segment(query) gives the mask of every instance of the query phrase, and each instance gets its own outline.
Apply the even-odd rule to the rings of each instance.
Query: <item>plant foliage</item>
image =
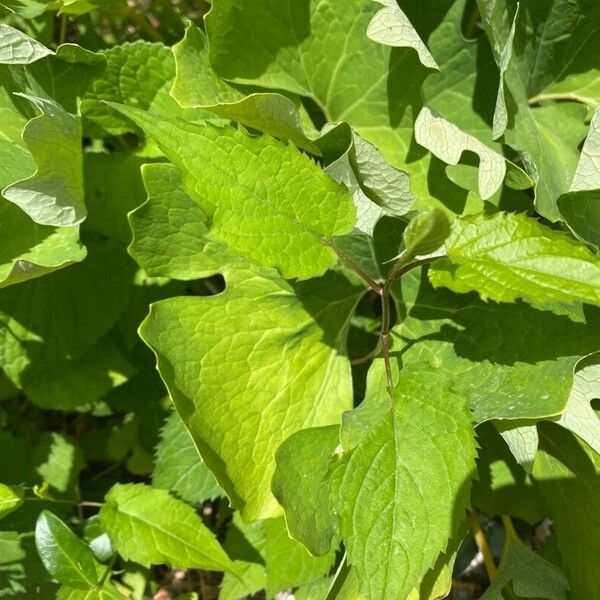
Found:
[[[230,0],[136,3],[117,0],[0,0],[0,573],[0,598],[57,598],[67,600],[272,598],[285,591],[299,600],[434,600],[444,598],[590,600],[597,597],[600,537],[600,75],[600,3],[583,0]]]

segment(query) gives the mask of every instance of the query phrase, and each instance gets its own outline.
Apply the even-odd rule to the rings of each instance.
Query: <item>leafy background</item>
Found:
[[[294,597],[298,599],[411,598],[535,598],[588,600],[598,593],[600,426],[595,410],[600,393],[600,50],[600,5],[593,1],[417,0],[222,0],[215,2],[133,2],[116,0],[2,0],[0,44],[0,597],[90,599]],[[386,279],[399,254],[411,251],[406,225],[419,210],[440,209],[452,220],[452,231],[443,233],[447,258],[412,271],[391,286],[394,395],[388,399],[378,337],[381,313],[378,296],[363,282]]]

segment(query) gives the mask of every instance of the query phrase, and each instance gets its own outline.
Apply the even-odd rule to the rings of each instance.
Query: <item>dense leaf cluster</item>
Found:
[[[600,491],[600,315],[600,3],[587,0],[216,0],[209,4],[161,1],[142,6],[117,0],[3,0],[0,27],[0,517],[0,597],[110,600],[161,597],[238,599],[289,591],[299,600],[432,600],[443,598],[590,600],[598,596]]]

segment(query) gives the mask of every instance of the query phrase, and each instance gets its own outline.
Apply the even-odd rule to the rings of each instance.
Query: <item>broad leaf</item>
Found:
[[[330,460],[339,443],[339,426],[333,426],[301,430],[292,435],[280,446],[275,456],[277,465],[273,478],[272,487],[273,493],[285,511],[285,519],[290,535],[304,545],[313,555],[323,555],[330,550],[332,538],[336,532],[336,523],[330,499],[331,492],[327,475]]]
[[[129,248],[130,255],[152,276],[161,276],[187,280],[210,276],[219,270],[222,264],[228,261],[227,246],[221,242],[207,239],[208,227],[207,217],[200,206],[193,200],[185,190],[181,174],[175,166],[170,164],[150,164],[143,167],[143,179],[148,195],[147,201],[130,214],[129,219],[133,235],[133,240]]]
[[[218,128],[210,124],[200,125],[163,119],[129,107],[112,105],[134,121],[152,137],[171,161],[182,171],[186,189],[211,220],[211,236],[225,241],[232,250],[264,266],[277,266],[286,277],[308,278],[321,274],[338,260],[330,245],[332,237],[348,233],[354,225],[355,213],[350,195],[326,175],[308,158],[291,145],[285,145],[271,138],[252,138],[245,133],[228,127]],[[261,244],[256,243],[257,236],[261,238]]]
[[[19,30],[2,23],[0,26],[0,64],[28,64],[36,61],[48,55],[54,53],[41,43],[30,37]]]
[[[568,576],[571,589],[571,597],[578,600],[592,598],[597,591],[597,572],[595,561],[589,561],[589,548],[597,547],[600,542],[600,525],[597,518],[600,507],[600,459],[597,453],[576,440],[570,433],[553,425],[541,425],[540,430],[541,449],[537,456],[533,471],[537,487],[545,502],[548,516],[553,520],[563,566]]]
[[[344,416],[341,435],[345,462],[340,468],[339,485],[334,501],[350,562],[357,573],[360,590],[367,598],[406,597],[436,561],[458,529],[468,503],[470,480],[475,469],[475,441],[470,416],[463,400],[450,391],[447,379],[431,371],[407,371],[403,372],[391,399],[386,393],[384,385],[373,384],[363,405]]]
[[[521,541],[511,524],[506,527],[506,536],[497,578],[483,595],[481,600],[504,600],[506,596],[502,592],[508,584],[519,598],[544,598],[550,600],[567,600],[567,593],[569,585],[565,576],[557,567],[545,560]]]
[[[35,536],[36,544],[41,560],[50,575],[64,585],[83,590],[94,588],[98,582],[95,562],[91,551],[87,545],[83,542],[57,517],[48,511],[43,511],[38,518]]]
[[[35,222],[43,225],[72,226],[79,224],[86,216],[83,194],[81,132],[79,121],[54,102],[31,96],[24,96],[36,106],[42,114],[28,122],[23,133],[23,137],[37,165],[36,173],[27,178],[11,184],[2,190],[3,196],[23,209]]]
[[[231,500],[247,519],[277,515],[280,510],[270,491],[275,451],[288,436],[301,429],[336,423],[342,411],[349,408],[352,397],[350,366],[345,351],[345,339],[350,316],[364,291],[337,273],[292,287],[272,271],[263,271],[238,263],[237,267],[227,266],[221,268],[227,283],[227,290],[218,296],[203,298],[176,298],[153,305],[149,316],[141,328],[141,335],[157,355],[158,367],[183,420],[202,456]],[[228,422],[227,429],[215,426],[216,422]]]
[[[247,95],[240,89],[225,82],[216,74],[209,63],[208,50],[208,41],[205,33],[199,28],[191,24],[187,28],[183,40],[172,48],[177,67],[177,73],[171,92],[178,103],[185,108],[200,108],[223,118],[232,120],[282,140],[289,140],[299,147],[316,154],[320,153],[318,148],[304,133],[299,104],[287,97],[276,93],[254,93]]]
[[[491,216],[480,215],[454,220],[452,234],[446,241],[448,260],[436,263],[429,272],[430,278],[435,287],[444,286],[460,293],[477,291],[482,298],[503,302],[512,302],[521,296],[540,303],[556,301],[571,302],[577,301],[600,305],[600,259],[592,254],[587,248],[570,240],[563,234],[549,230],[533,219],[523,215],[499,213]]]
[[[101,588],[85,591],[72,588],[63,585],[56,596],[56,600],[125,600],[126,597],[121,594],[110,582],[105,582]]]
[[[0,482],[0,519],[21,506],[23,502],[24,490],[20,487],[14,487],[5,485]]]
[[[498,104],[496,110],[496,120],[508,120],[509,125],[504,134],[505,141],[518,151],[532,174],[537,173],[536,207],[543,216],[556,221],[560,216],[556,204],[557,197],[568,190],[578,159],[577,147],[583,136],[583,124],[586,114],[586,108],[571,101],[576,100],[596,106],[600,100],[597,63],[598,50],[592,41],[600,23],[600,9],[595,3],[535,0],[521,5],[517,13],[515,3],[510,0],[478,0],[486,32],[495,51],[495,59],[500,66],[506,98],[506,105]],[[565,100],[553,105],[550,100]],[[503,115],[505,108],[509,115],[506,119]],[[506,47],[512,43],[512,52]]]
[[[202,522],[191,507],[169,495],[166,491],[157,489],[141,484],[131,484],[123,485],[115,484],[106,496],[105,503],[100,512],[101,521],[114,547],[124,559],[134,561],[146,566],[165,563],[182,568],[197,568],[209,570],[235,570],[232,563],[211,532]]]
[[[130,120],[107,108],[99,101],[106,100],[130,104],[153,113],[168,116],[194,117],[195,111],[183,111],[169,94],[169,88],[175,76],[175,64],[170,50],[162,44],[140,40],[115,46],[103,52],[107,62],[106,71],[101,77],[95,79],[82,100],[81,107],[86,132],[99,136],[108,134],[117,135],[138,130]]]
[[[211,472],[201,458],[188,431],[180,417],[174,413],[167,420],[161,432],[161,439],[156,449],[156,462],[152,476],[152,482],[155,487],[169,490],[187,502],[195,504],[200,504],[209,499],[218,497],[223,493]]]

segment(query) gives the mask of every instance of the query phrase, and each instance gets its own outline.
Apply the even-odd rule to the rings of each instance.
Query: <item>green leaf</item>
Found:
[[[19,30],[2,23],[0,26],[0,64],[28,64],[36,61],[43,57],[54,53],[37,41]]]
[[[2,190],[2,195],[8,200],[16,204],[36,222],[43,225],[66,226],[74,226],[83,221],[86,215],[83,194],[81,136],[80,124],[77,119],[66,112],[57,103],[37,97],[22,95],[39,109],[42,114],[28,122],[23,133],[23,137],[37,165],[36,173],[27,178],[11,184]]]
[[[597,517],[600,506],[600,458],[597,453],[576,440],[572,434],[552,424],[543,424],[539,427],[541,445],[536,460],[533,472],[537,488],[544,499],[547,513],[554,523],[562,564],[567,574],[571,589],[571,597],[575,600],[592,598],[597,591],[597,569],[594,561],[589,561],[589,548],[597,547],[600,542],[600,527]]]
[[[438,209],[417,214],[409,223],[403,234],[407,255],[413,257],[430,254],[439,249],[450,234],[450,223],[444,212]]]
[[[580,159],[568,193],[562,195],[558,200],[558,207],[562,216],[572,230],[579,238],[600,246],[600,109],[597,109],[592,118],[588,134],[582,149]]]
[[[536,192],[536,206],[539,213],[553,221],[560,218],[556,202],[559,196],[568,190],[579,156],[577,147],[584,135],[584,123],[586,108],[572,100],[595,106],[600,102],[600,88],[598,84],[597,67],[598,50],[592,41],[600,22],[600,10],[594,3],[572,2],[565,0],[556,0],[550,3],[537,1],[521,5],[516,14],[514,2],[507,1],[478,0],[486,32],[495,51],[496,62],[500,65],[505,93],[508,126],[504,134],[505,141],[519,152],[531,175],[539,174]],[[503,105],[497,104],[496,119],[505,119],[502,115]],[[512,54],[506,46],[512,43]],[[555,99],[563,102],[551,103]]]
[[[569,585],[565,576],[560,569],[545,560],[521,541],[511,524],[506,527],[506,536],[497,578],[483,595],[481,600],[504,600],[506,596],[503,593],[504,588],[510,584],[513,591],[520,598],[543,598],[551,600],[567,600],[567,593]],[[504,524],[510,523],[507,519]]]
[[[169,94],[169,87],[175,76],[175,64],[169,48],[162,44],[138,40],[134,42],[117,45],[104,51],[107,66],[104,74],[94,80],[82,100],[81,107],[86,132],[99,136],[107,134],[118,135],[139,131],[129,119],[107,108],[99,101],[108,100],[130,104],[160,115],[171,116],[192,117],[196,111],[183,111]]]
[[[415,122],[415,137],[416,141],[446,163],[452,165],[457,165],[463,152],[468,151],[476,154],[480,157],[479,180],[479,194],[482,199],[489,199],[501,186],[506,173],[506,163],[503,156],[492,150],[476,138],[462,131],[452,123],[446,120],[425,106],[421,110]]]
[[[226,245],[221,242],[207,239],[208,227],[207,217],[201,208],[185,191],[180,171],[172,164],[150,164],[142,167],[143,179],[148,195],[148,200],[129,215],[130,226],[133,232],[133,240],[129,248],[130,254],[149,275],[169,277],[186,280],[209,276],[219,271],[222,264],[229,261],[229,257]]]
[[[527,473],[531,473],[534,461],[538,448],[539,440],[536,426],[529,421],[520,420],[514,421],[496,421],[494,425],[508,446],[517,463],[522,466]]]
[[[85,261],[34,280],[0,290],[0,365],[13,383],[27,392],[31,391],[34,400],[44,406],[56,403],[56,408],[68,408],[93,401],[98,390],[108,390],[116,383],[109,372],[115,346],[108,343],[97,348],[97,355],[91,354],[92,361],[88,365],[82,358],[113,326],[127,303],[132,275],[131,265],[123,260],[123,250],[121,246],[89,236],[88,243],[89,256]],[[113,362],[117,373],[130,372],[132,367],[117,353],[117,360]],[[90,397],[80,396],[86,378],[95,380],[90,383]],[[97,378],[98,372],[108,379],[108,383]],[[58,377],[59,372],[66,373],[70,370],[67,377]],[[81,315],[92,315],[95,317],[82,319]]]
[[[266,588],[266,597],[272,597],[278,592],[320,580],[329,570],[334,560],[335,549],[322,557],[312,557],[303,546],[289,537],[283,519],[270,519],[249,524],[244,524],[239,517],[239,513],[235,513],[225,541],[225,547],[230,553],[239,569],[239,578],[226,573],[221,587],[220,600],[235,600]]]
[[[349,408],[352,397],[350,365],[345,351],[345,339],[350,317],[365,288],[355,286],[338,273],[330,273],[323,278],[292,286],[273,272],[237,264],[237,268],[225,265],[222,269],[228,288],[218,296],[176,298],[154,304],[148,317],[141,327],[141,336],[157,355],[158,367],[176,406],[200,453],[235,506],[241,510],[245,519],[264,518],[281,513],[270,491],[271,476],[275,467],[274,452],[288,436],[301,429],[336,424],[342,411]],[[227,423],[227,427],[214,427],[217,422]]]
[[[70,588],[65,586],[61,587],[56,597],[57,600],[124,600],[126,597],[121,594],[110,582],[105,582],[101,588],[89,590],[82,590]]]
[[[490,516],[497,516],[508,514],[523,520],[533,525],[540,522],[545,517],[545,508],[541,497],[534,485],[532,478],[517,462],[503,439],[496,430],[494,426],[505,421],[481,424],[477,429],[477,438],[480,448],[477,461],[477,477],[473,478],[472,493],[472,505]]]
[[[304,134],[302,120],[299,110],[299,102],[277,93],[253,93],[248,95],[219,78],[210,65],[208,54],[208,41],[205,33],[199,28],[191,24],[186,29],[184,39],[172,48],[177,68],[177,73],[170,93],[183,108],[200,108],[228,120],[232,120],[277,138],[291,141],[297,146],[315,154],[319,154],[319,148]]]
[[[425,362],[435,369],[448,374],[453,380],[456,391],[466,399],[477,423],[491,419],[534,419],[557,416],[564,410],[573,384],[573,373],[579,360],[597,349],[600,344],[600,312],[592,307],[552,305],[538,308],[521,301],[511,304],[500,304],[480,301],[474,293],[468,296],[452,294],[449,290],[432,288],[426,275],[413,271],[403,277],[393,290],[403,320],[392,329],[392,368]],[[384,377],[383,360],[376,358],[373,371]]]
[[[535,220],[524,215],[499,213],[491,216],[480,215],[454,220],[451,236],[446,241],[448,260],[438,261],[430,270],[430,279],[435,287],[444,286],[460,293],[476,290],[482,298],[503,302],[512,302],[521,296],[540,303],[555,301],[570,302],[580,301],[600,305],[600,260],[585,247],[570,240],[565,235],[542,226]]]
[[[411,191],[408,173],[388,164],[379,150],[360,136],[346,124],[340,124],[328,129],[325,134],[316,141],[326,163],[325,172],[335,180],[346,186],[352,195],[357,212],[356,230],[373,237],[375,225],[383,215],[400,216],[406,215],[415,203],[415,198]]]
[[[23,503],[24,492],[22,488],[9,486],[0,483],[0,519],[11,512],[19,508]]]
[[[95,562],[90,549],[57,517],[44,509],[37,520],[35,538],[39,555],[46,569],[50,575],[61,583],[73,588],[86,590],[94,588],[98,582]]]
[[[158,488],[167,489],[185,501],[194,504],[200,504],[205,501],[219,496],[223,493],[211,472],[201,458],[194,444],[193,440],[180,417],[174,412],[166,421],[161,433],[161,439],[156,449],[156,461],[152,477],[153,485]]]
[[[450,538],[456,534],[468,504],[470,480],[475,469],[475,445],[471,418],[463,400],[448,389],[448,379],[432,371],[416,371],[404,370],[391,400],[383,385],[372,385],[366,399],[358,409],[344,415],[341,435],[345,462],[338,476],[339,485],[334,502],[340,521],[341,530],[350,561],[358,577],[360,590],[367,598],[406,597],[435,563],[438,555],[444,551]]]
[[[367,35],[371,40],[387,45],[397,47],[411,47],[416,50],[423,65],[430,68],[438,69],[438,65],[404,13],[400,9],[395,0],[374,0],[384,7],[374,15],[367,29]]]
[[[183,173],[186,189],[211,220],[211,236],[224,240],[232,250],[264,266],[277,266],[286,277],[304,278],[317,276],[336,263],[337,257],[329,246],[332,236],[347,234],[355,223],[355,213],[349,193],[329,178],[308,158],[291,145],[284,145],[271,138],[251,138],[244,132],[225,127],[221,129],[209,124],[199,125],[162,119],[134,108],[109,104],[133,120],[151,136],[167,156]],[[260,245],[254,240],[258,236],[262,239]],[[238,165],[234,172],[231,168],[232,164]]]
[[[332,539],[336,532],[336,522],[330,500],[330,487],[327,476],[330,459],[339,444],[339,427],[335,425],[326,427],[306,429],[292,434],[278,449],[275,456],[276,466],[272,483],[273,494],[284,509],[287,528],[292,538],[300,542],[314,555],[324,555],[330,550]]]
[[[127,560],[132,560],[145,566],[164,563],[181,568],[199,568],[209,570],[235,571],[233,564],[219,544],[214,535],[202,522],[191,507],[169,495],[165,490],[160,490],[141,484],[115,484],[106,496],[105,503],[100,512],[101,521],[114,547],[121,556]]]
[[[600,398],[600,353],[595,353],[581,359],[577,365],[572,389],[566,406],[562,414],[553,420],[560,425],[574,433],[599,454],[600,454],[600,419],[591,405],[592,400]]]
[[[34,469],[38,482],[43,482],[49,486],[50,496],[76,498],[76,490],[80,473],[86,465],[80,447],[72,440],[58,433],[49,432],[41,434],[39,441],[32,451],[32,460]]]

